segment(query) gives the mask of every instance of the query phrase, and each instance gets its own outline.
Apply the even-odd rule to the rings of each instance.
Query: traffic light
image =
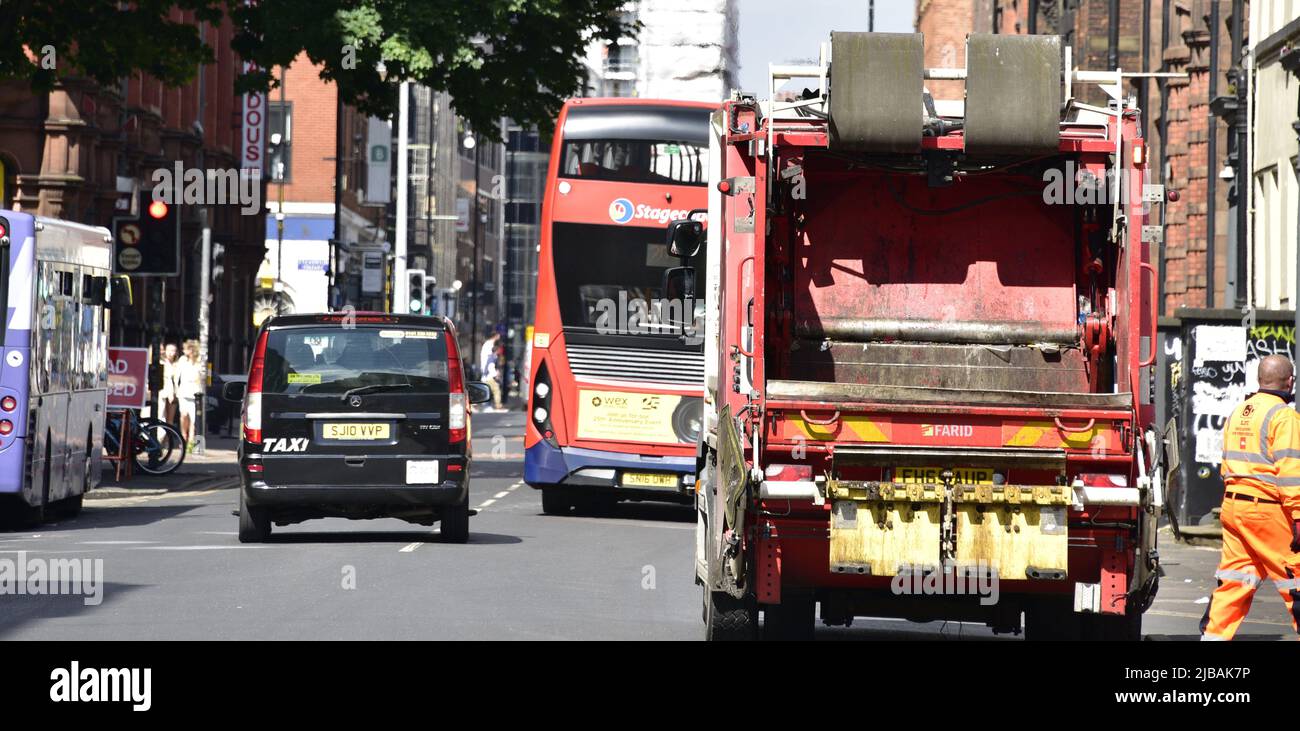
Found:
[[[162,201],[151,200],[138,218],[118,218],[113,221],[114,253],[113,265],[115,273],[132,275],[173,276],[179,273],[180,214],[179,207]]]
[[[415,314],[420,314],[423,312],[426,275],[425,270],[408,270],[406,273],[407,281],[408,307],[406,311]]]
[[[437,297],[437,285],[436,278],[432,276],[428,276],[424,283],[424,294],[423,299],[424,309],[424,313],[430,315],[438,314]]]

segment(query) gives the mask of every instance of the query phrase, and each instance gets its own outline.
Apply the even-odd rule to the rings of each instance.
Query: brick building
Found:
[[[67,75],[49,94],[36,94],[23,82],[0,82],[0,162],[4,178],[2,207],[110,228],[119,198],[126,202],[133,188],[147,196],[153,187],[152,170],[173,167],[178,160],[186,168],[239,168],[238,147],[241,98],[234,94],[233,82],[241,62],[230,49],[232,27],[226,22],[219,26],[201,24],[202,39],[215,51],[215,62],[204,66],[191,84],[169,89],[148,75],[134,74],[109,89],[79,76]],[[255,271],[262,258],[263,214],[243,215],[239,204],[210,206],[213,248],[222,251],[212,286],[213,299],[209,316],[210,358],[216,371],[242,370],[246,364],[251,333],[250,307]],[[181,205],[180,273],[170,277],[132,277],[133,305],[115,304],[111,344],[141,346],[158,336],[168,342],[198,337],[200,207]],[[192,13],[173,12],[173,20],[193,20]]]
[[[1180,200],[1158,206],[1156,216],[1164,215],[1165,243],[1160,260],[1163,314],[1172,314],[1177,307],[1234,307],[1245,294],[1245,284],[1238,285],[1236,264],[1241,250],[1234,237],[1235,189],[1220,175],[1234,147],[1228,124],[1211,114],[1211,100],[1230,94],[1229,73],[1233,66],[1233,7],[1230,0],[917,0],[917,29],[926,35],[926,66],[964,66],[964,37],[971,32],[1059,34],[1072,49],[1075,68],[1187,73],[1187,79],[1128,79],[1127,93],[1134,95],[1143,111],[1144,133],[1152,147],[1151,181],[1178,191]],[[936,98],[960,99],[963,91],[961,82],[931,82],[930,87]],[[1084,87],[1085,102],[1103,104],[1098,88]]]
[[[337,87],[320,79],[320,68],[302,54],[286,70],[274,69],[274,75],[283,83],[268,96],[268,157],[265,236],[266,254],[259,269],[255,300],[255,320],[274,313],[327,311],[333,303],[361,305],[359,292],[347,292],[360,286],[360,279],[347,276],[354,249],[382,246],[385,240],[386,204],[367,205],[363,188],[366,183],[368,118],[346,105],[342,106],[342,126],[335,126],[339,109]],[[335,238],[335,159],[340,151],[342,160],[339,215],[339,235]],[[336,303],[330,302],[330,270],[341,290]],[[332,238],[345,244],[338,251],[331,250]],[[283,213],[283,232],[277,214]],[[387,190],[380,200],[388,200]],[[283,237],[283,253],[278,244]]]

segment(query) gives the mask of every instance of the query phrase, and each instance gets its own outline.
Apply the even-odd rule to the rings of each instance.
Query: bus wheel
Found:
[[[617,497],[613,495],[597,494],[593,495],[585,495],[575,501],[575,509],[580,515],[589,516],[597,516],[608,515],[614,511],[618,503]]]
[[[548,515],[564,515],[569,513],[573,505],[569,495],[563,490],[557,487],[542,487],[542,508],[544,513]]]
[[[84,497],[81,493],[55,502],[50,506],[58,518],[63,519],[71,519],[77,517],[82,510]]]
[[[706,641],[751,641],[757,639],[757,604],[750,598],[738,599],[725,592],[712,591],[705,587],[706,599],[705,613]]]
[[[263,509],[256,508],[247,504],[241,488],[240,494],[238,539],[242,543],[254,543],[266,541],[270,536],[272,528],[270,519]]]
[[[88,446],[83,467],[83,483],[79,494],[69,496],[54,503],[51,507],[60,519],[72,519],[79,515],[83,507],[84,495],[90,491],[92,463],[89,446]],[[88,435],[88,445],[92,443]]]

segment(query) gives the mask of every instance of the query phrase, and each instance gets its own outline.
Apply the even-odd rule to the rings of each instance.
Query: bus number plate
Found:
[[[679,478],[676,474],[646,473],[627,472],[622,475],[622,486],[633,487],[674,488],[678,485]]]

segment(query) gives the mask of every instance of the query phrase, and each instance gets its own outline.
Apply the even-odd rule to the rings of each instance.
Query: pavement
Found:
[[[105,461],[100,485],[86,496],[87,500],[107,499],[129,495],[160,494],[167,492],[188,491],[219,487],[232,487],[237,484],[237,440],[233,437],[209,435],[202,454],[188,453],[184,462],[171,474],[162,476],[136,472],[121,481],[116,479],[113,463]]]
[[[276,528],[269,544],[239,544],[236,533],[233,444],[213,444],[204,459],[189,458],[178,473],[164,478],[142,477],[115,491],[104,487],[76,518],[21,532],[0,532],[0,560],[26,558],[102,559],[103,583],[99,604],[80,596],[0,596],[0,639],[543,639],[690,640],[702,638],[700,589],[693,584],[694,515],[690,506],[627,502],[600,516],[544,516],[538,492],[522,484],[522,412],[476,414],[470,505],[476,509],[468,544],[441,544],[437,530],[393,520],[353,521],[329,519]],[[1160,548],[1165,568],[1160,593],[1143,626],[1148,640],[1195,640],[1219,555],[1217,548],[1174,543],[1165,531]],[[851,628],[817,628],[817,640],[1020,640],[1015,636],[996,636],[979,624],[858,619]],[[1239,636],[1253,640],[1294,639],[1288,619],[1277,593],[1265,585]]]

